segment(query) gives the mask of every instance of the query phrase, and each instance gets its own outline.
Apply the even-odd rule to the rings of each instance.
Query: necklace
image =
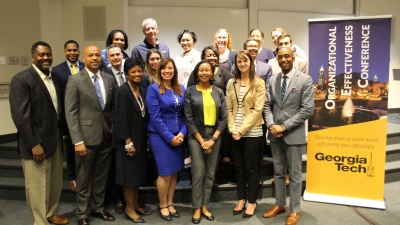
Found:
[[[131,90],[135,97],[136,101],[138,104],[141,112],[141,116],[144,117],[145,117],[145,106],[142,98],[139,91],[138,92],[138,96],[136,95],[132,86],[128,81],[128,83],[129,85]]]

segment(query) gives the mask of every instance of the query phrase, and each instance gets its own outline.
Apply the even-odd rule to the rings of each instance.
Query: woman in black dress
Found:
[[[146,93],[144,89],[138,85],[142,79],[143,71],[140,61],[133,59],[127,59],[124,65],[124,72],[129,80],[119,88],[116,95],[115,122],[115,138],[114,144],[117,150],[116,157],[116,180],[117,184],[122,185],[126,202],[125,214],[128,220],[138,223],[142,223],[146,222],[139,216],[150,214],[150,212],[146,211],[139,206],[138,201],[138,194],[139,186],[145,182],[146,178],[146,162],[147,140],[147,131],[148,115],[145,102],[146,97]]]

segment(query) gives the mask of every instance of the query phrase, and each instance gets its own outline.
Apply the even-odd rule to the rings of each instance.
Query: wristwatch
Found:
[[[217,141],[217,138],[213,136],[212,135],[211,140],[213,140],[214,142]]]

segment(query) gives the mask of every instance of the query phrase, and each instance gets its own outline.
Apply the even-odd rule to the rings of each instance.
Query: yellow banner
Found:
[[[306,189],[307,193],[339,196],[383,201],[384,197],[384,183],[385,171],[387,118],[379,120],[331,128],[310,132],[308,134]]]

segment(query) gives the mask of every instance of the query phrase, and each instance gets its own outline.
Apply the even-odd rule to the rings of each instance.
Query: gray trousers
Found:
[[[300,210],[301,193],[302,185],[302,153],[304,149],[305,145],[289,145],[284,142],[283,138],[279,138],[276,142],[271,142],[270,144],[272,153],[274,169],[276,200],[276,206],[286,206],[286,187],[285,183],[286,171],[286,165],[288,166],[290,181],[289,187],[290,189],[290,212],[299,212]]]
[[[111,161],[111,154],[112,150],[111,143],[103,143],[97,146],[86,146],[87,151],[87,155],[83,157],[77,155],[75,156],[76,176],[77,189],[76,190],[77,207],[76,212],[78,219],[87,218],[90,209],[93,212],[99,212],[104,211],[104,207],[105,187],[107,182]]]
[[[198,208],[209,203],[212,188],[215,175],[216,165],[218,157],[221,144],[222,137],[219,137],[213,146],[210,154],[205,154],[200,144],[192,134],[188,139],[189,150],[191,154],[192,162],[191,166],[192,180],[192,204],[194,208]],[[205,141],[210,139],[214,133],[215,128],[206,128],[203,137]]]

